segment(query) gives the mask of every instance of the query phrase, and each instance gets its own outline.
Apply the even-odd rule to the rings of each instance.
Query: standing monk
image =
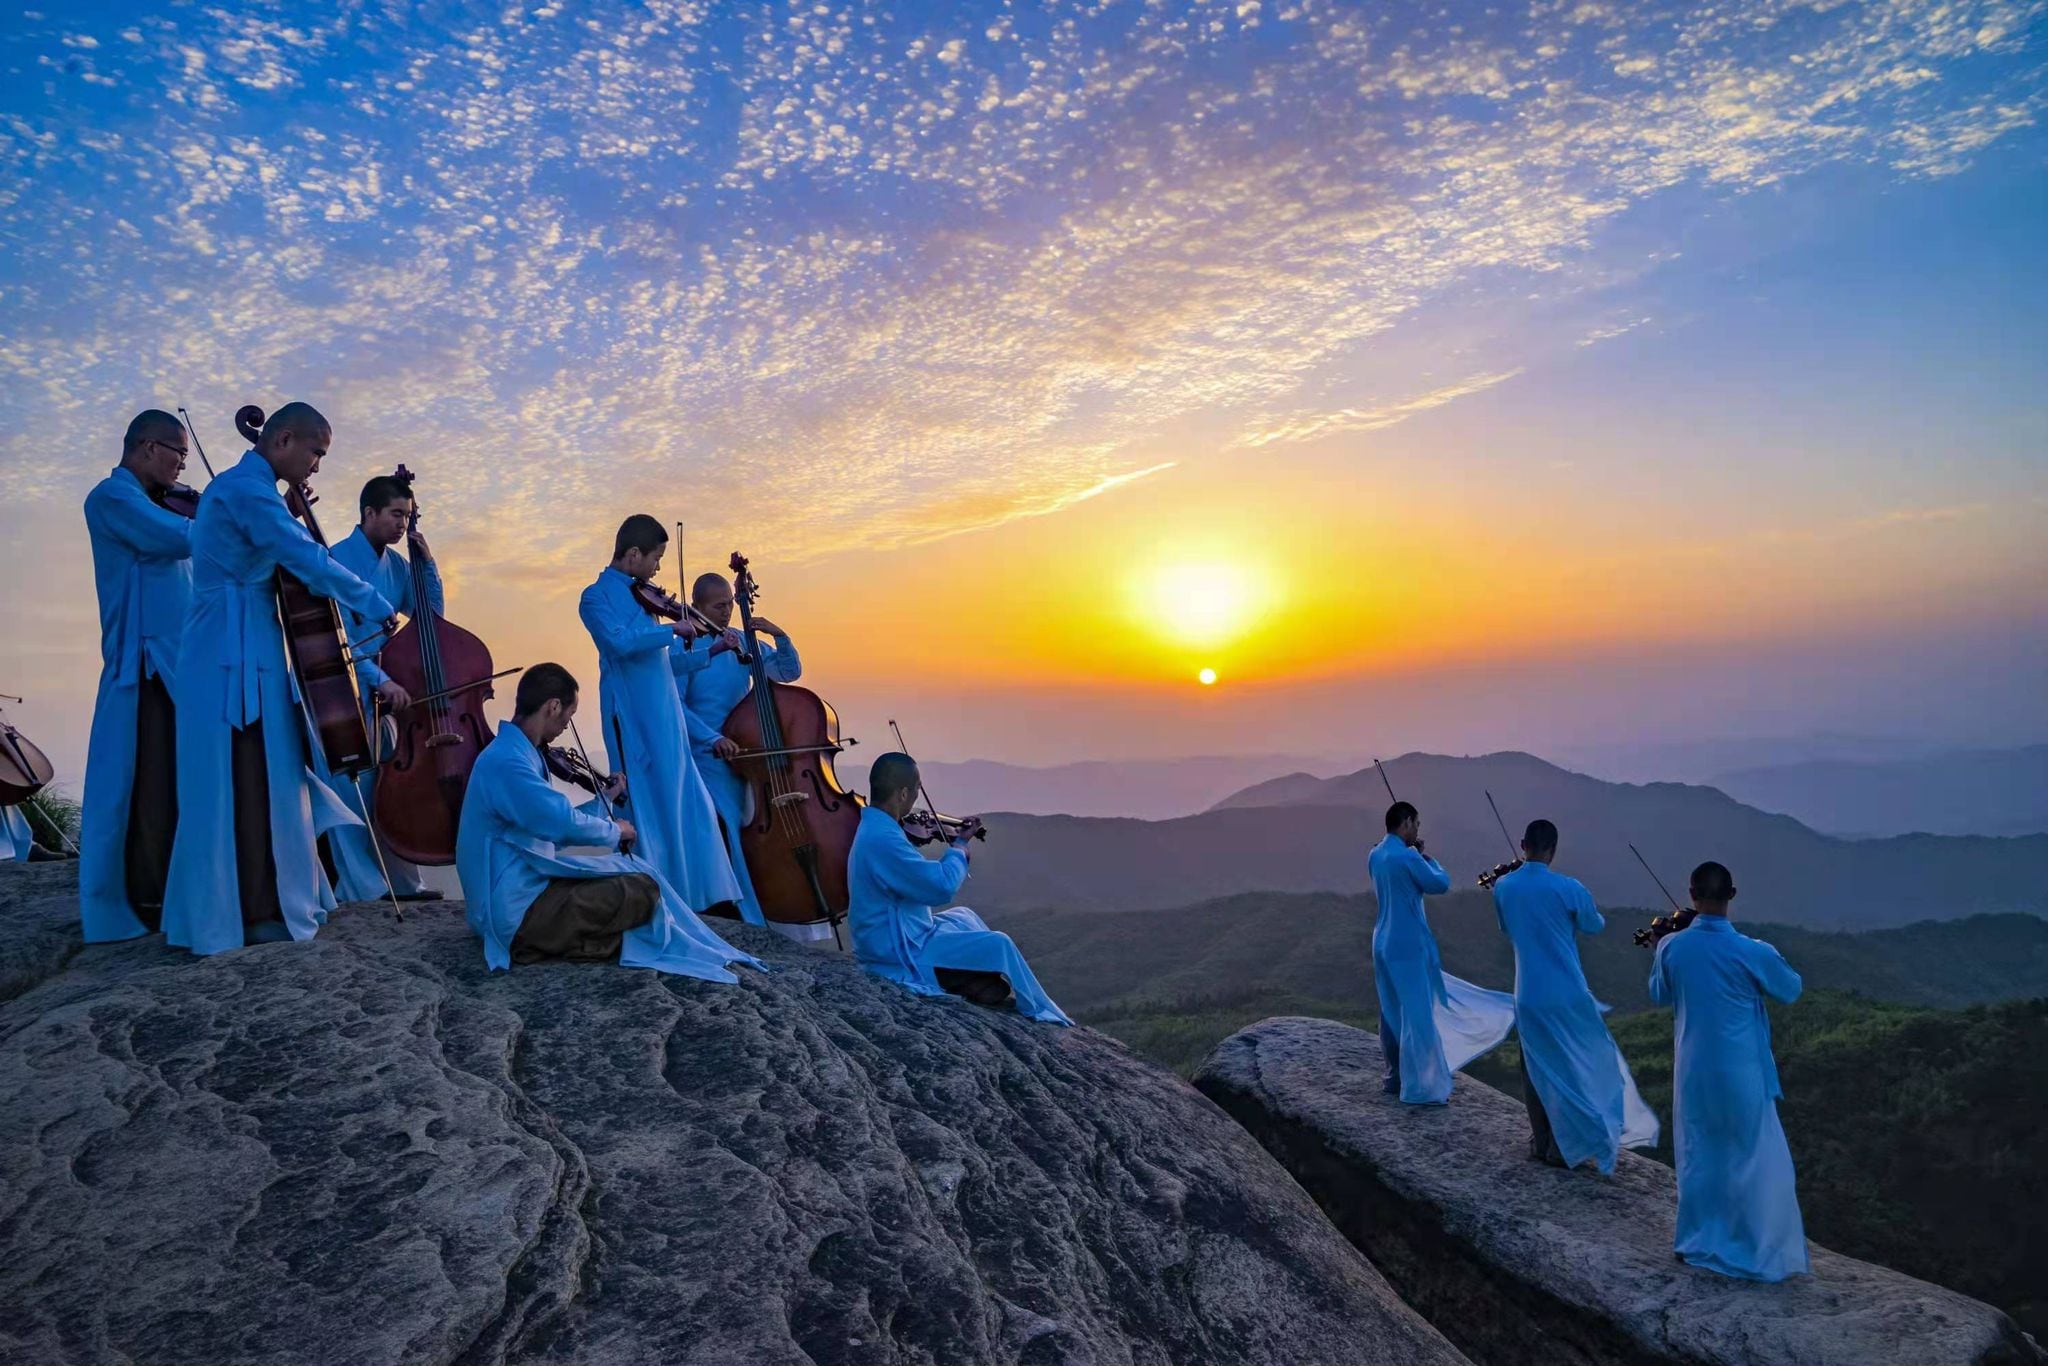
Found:
[[[1697,915],[1689,928],[1666,936],[1658,945],[1648,986],[1653,1001],[1676,1007],[1673,1113],[1678,1182],[1675,1252],[1690,1264],[1743,1280],[1778,1281],[1810,1270],[1790,1151],[1775,1105],[1782,1092],[1772,1053],[1766,996],[1789,1004],[1801,994],[1802,980],[1774,947],[1736,932],[1727,913],[1736,891],[1729,869],[1709,861],[1692,872],[1689,889]]]
[[[175,680],[180,641],[191,596],[192,521],[162,505],[187,461],[187,435],[177,417],[160,410],[145,410],[131,421],[124,436],[120,464],[88,494],[83,507],[92,551],[100,616],[102,667],[90,734],[80,834],[80,895],[83,937],[87,943],[133,938],[160,928],[177,821]]]
[[[1612,1173],[1621,1146],[1654,1146],[1659,1133],[1655,1116],[1642,1101],[1585,978],[1574,934],[1598,934],[1606,925],[1585,885],[1552,870],[1560,836],[1552,821],[1530,821],[1522,841],[1523,867],[1496,880],[1492,893],[1499,924],[1514,946],[1516,969],[1514,998],[1525,1103],[1531,1122],[1530,1157],[1556,1166],[1575,1167],[1590,1161],[1601,1173]]]
[[[721,733],[724,720],[752,690],[753,674],[734,649],[690,650],[672,654],[694,759],[716,809],[730,863],[741,892],[740,911],[747,923],[765,924],[765,919],[746,865],[739,834],[749,818],[748,787],[728,762],[740,747]],[[753,618],[757,631],[773,637],[773,645],[757,639],[755,648],[766,677],[777,683],[794,683],[801,677],[801,662],[788,635],[767,618]],[[716,625],[729,629],[734,607],[733,586],[720,574],[706,573],[691,588],[692,604]],[[796,940],[832,938],[830,924],[775,924],[773,928]]]
[[[674,664],[671,656],[691,650],[725,650],[728,640],[698,646],[700,628],[689,620],[666,625],[637,604],[632,587],[658,573],[669,539],[661,522],[640,513],[625,519],[616,534],[614,560],[581,596],[578,613],[597,646],[600,666],[600,714],[613,767],[626,775],[639,855],[655,867],[693,911],[704,912],[742,898],[718,825],[717,814],[693,759],[675,677],[685,666]]]
[[[162,922],[167,941],[205,955],[239,947],[249,940],[310,939],[335,903],[316,851],[319,831],[355,820],[308,768],[306,725],[285,654],[274,575],[280,568],[350,609],[382,621],[393,609],[373,588],[339,565],[287,509],[277,481],[296,487],[317,470],[331,440],[331,425],[310,405],[294,401],[280,408],[263,427],[256,447],[207,486],[192,533],[193,599],[177,663],[178,828]]]
[[[335,561],[372,586],[389,602],[400,607],[410,603],[414,573],[422,575],[428,603],[437,614],[444,609],[443,590],[438,568],[423,535],[413,537],[419,564],[414,565],[392,548],[405,536],[414,504],[408,484],[392,475],[369,479],[359,494],[359,526],[331,550]],[[379,900],[386,895],[388,868],[390,894],[408,901],[439,899],[440,893],[426,889],[416,866],[400,858],[386,846],[377,849],[368,822],[375,800],[375,773],[364,776],[361,781],[326,773],[323,764],[317,766],[331,789],[366,824],[338,828],[327,833],[337,872],[339,898],[349,901]],[[374,699],[390,712],[401,711],[411,702],[404,689],[384,672],[377,660],[386,642],[382,622],[348,608],[344,613],[367,715]]]
[[[517,685],[514,716],[483,751],[473,769],[460,818],[457,857],[470,926],[484,942],[485,960],[492,969],[545,960],[611,961],[728,983],[737,981],[730,964],[762,965],[732,948],[699,920],[649,864],[625,853],[595,856],[558,853],[559,845],[613,847],[632,843],[636,832],[630,822],[582,813],[550,785],[543,751],[567,729],[578,707],[578,684],[560,664],[543,663],[525,671]],[[618,798],[617,782],[607,790],[607,801]]]
[[[1481,989],[1443,972],[1437,944],[1428,922],[1422,897],[1450,890],[1449,874],[1425,852],[1416,807],[1398,800],[1385,813],[1386,837],[1369,856],[1369,871],[1376,890],[1378,913],[1373,938],[1373,965],[1380,1017],[1379,1036],[1384,1058],[1383,1090],[1410,1104],[1444,1104],[1451,1094],[1453,1071],[1501,1042],[1513,1024],[1513,1001],[1507,994]]]

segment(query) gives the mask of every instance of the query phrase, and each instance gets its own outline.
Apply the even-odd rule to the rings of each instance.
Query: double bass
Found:
[[[483,706],[492,696],[493,659],[483,641],[432,609],[418,543],[419,504],[414,496],[407,531],[412,569],[407,623],[385,642],[378,659],[383,670],[415,699],[412,706],[394,715],[396,735],[392,753],[379,771],[374,800],[375,825],[393,851],[416,866],[446,866],[455,863],[457,830],[466,786],[476,761],[493,736]],[[401,463],[394,476],[411,491],[415,476]]]
[[[328,771],[336,775],[351,778],[374,767],[376,762],[345,626],[338,603],[317,593],[281,567],[275,573],[279,612],[288,661],[310,733],[317,737]],[[328,546],[311,508],[316,498],[308,480],[286,491],[285,505],[318,545]],[[252,404],[240,408],[233,417],[237,432],[255,446],[266,418],[263,408]]]
[[[54,780],[54,767],[46,754],[20,731],[0,711],[0,807],[23,806],[41,820],[65,851],[75,856],[77,850],[58,822],[36,797]],[[20,703],[23,699],[9,695],[0,695],[4,700]]]
[[[752,613],[758,590],[745,557],[735,551],[730,560],[752,688],[724,720],[721,733],[742,751],[727,761],[749,788],[754,816],[740,832],[741,849],[766,920],[794,924],[841,923],[849,904],[848,863],[863,803],[840,785],[831,757],[841,749],[837,712],[814,691],[768,678]]]

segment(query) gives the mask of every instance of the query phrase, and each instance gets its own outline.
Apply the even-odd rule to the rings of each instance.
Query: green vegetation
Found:
[[[75,799],[46,789],[20,808],[27,820],[36,843],[52,851],[62,851],[77,840],[82,811],[81,803]]]

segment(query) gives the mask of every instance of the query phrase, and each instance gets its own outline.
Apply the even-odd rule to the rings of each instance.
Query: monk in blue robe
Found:
[[[15,861],[23,862],[36,861],[39,848],[35,841],[32,827],[26,816],[18,806],[0,807],[0,863]]]
[[[1064,1025],[1073,1023],[1045,992],[1008,935],[990,929],[973,911],[960,906],[934,913],[931,907],[951,900],[969,875],[969,850],[978,819],[950,833],[948,850],[938,862],[925,858],[912,843],[905,826],[917,828],[926,839],[942,833],[911,815],[922,787],[915,762],[907,755],[889,752],[871,766],[869,804],[864,808],[849,860],[849,919],[855,956],[866,970],[923,995],[957,994],[979,1005],[1002,1006],[1013,1001],[1018,1012],[1036,1020]]]
[[[393,606],[337,562],[288,511],[277,483],[300,484],[317,470],[331,440],[331,426],[308,404],[291,402],[269,417],[255,447],[206,486],[192,533],[192,601],[176,666],[177,832],[164,905],[163,929],[168,942],[204,955],[237,948],[252,940],[311,939],[336,902],[316,852],[318,833],[355,820],[310,769],[307,726],[285,653],[274,574],[284,568],[312,590],[368,617],[390,618]]]
[[[194,522],[162,505],[187,461],[187,436],[177,417],[160,410],[147,410],[134,417],[125,433],[120,464],[88,494],[83,508],[92,552],[101,628],[102,665],[89,740],[79,843],[82,931],[86,943],[132,938],[159,929],[177,821],[175,669],[191,594],[191,539]]]
[[[412,540],[419,563],[413,564],[393,547],[405,537],[414,504],[408,484],[392,475],[369,479],[359,494],[359,527],[332,548],[333,558],[401,610],[411,610],[414,573],[420,574],[428,605],[437,613],[444,611],[444,593],[437,565],[423,535]],[[375,772],[353,779],[327,773],[322,763],[315,766],[332,791],[365,824],[340,827],[327,835],[336,870],[338,894],[343,901],[378,900],[388,893],[406,901],[439,899],[440,893],[427,889],[416,866],[398,857],[388,846],[373,847],[369,818],[375,802]],[[378,661],[387,639],[381,622],[347,609],[343,614],[352,645],[366,716],[400,711],[411,702],[404,689],[387,675]]]
[[[636,832],[630,821],[581,811],[550,785],[542,751],[567,729],[578,704],[578,683],[561,665],[549,663],[528,668],[517,685],[514,718],[504,722],[473,768],[460,819],[456,857],[470,926],[483,942],[486,964],[493,969],[547,960],[608,961],[726,983],[736,982],[732,964],[763,965],[729,946],[694,915],[652,865],[630,854],[582,855],[559,852],[562,846],[612,848],[632,845]],[[624,787],[615,781],[606,798],[617,799]]]
[[[628,517],[617,532],[613,562],[581,596],[578,613],[597,647],[600,669],[600,716],[611,763],[627,778],[630,817],[638,832],[638,854],[656,868],[692,910],[705,911],[741,901],[741,892],[719,828],[716,810],[697,768],[689,743],[672,654],[729,649],[728,639],[704,640],[702,629],[690,620],[669,624],[646,612],[633,597],[633,585],[658,573],[669,540],[664,527],[649,515]]]
[[[1612,1173],[1620,1147],[1654,1146],[1659,1130],[1602,1018],[1607,1008],[1595,999],[1584,976],[1575,935],[1599,933],[1606,925],[1585,885],[1553,870],[1559,837],[1554,823],[1539,819],[1529,823],[1522,843],[1523,867],[1496,880],[1492,891],[1498,922],[1514,946],[1516,965],[1514,1000],[1526,1105],[1531,1121],[1530,1157],[1558,1166],[1575,1168],[1589,1162],[1602,1173]]]
[[[767,924],[745,863],[739,835],[750,817],[747,786],[728,761],[740,748],[721,733],[727,716],[753,689],[753,673],[733,648],[713,652],[702,648],[672,654],[694,760],[715,806],[732,868],[741,892],[740,912],[748,924]],[[788,635],[768,619],[755,616],[757,657],[766,677],[777,683],[795,683],[801,676],[801,661]],[[720,574],[701,575],[692,586],[692,604],[717,626],[729,628],[734,609],[733,585]],[[797,940],[831,939],[831,925],[773,923],[775,930]]]
[[[1384,1060],[1383,1090],[1409,1104],[1444,1104],[1451,1094],[1453,1072],[1503,1041],[1513,1024],[1513,1000],[1507,994],[1483,989],[1443,972],[1438,947],[1424,909],[1423,896],[1448,892],[1451,880],[1440,864],[1426,854],[1417,809],[1407,802],[1395,802],[1386,813],[1387,836],[1370,854],[1368,864],[1379,908],[1373,936],[1373,966],[1380,1015],[1379,1034]]]
[[[1736,888],[1725,866],[1711,861],[1694,869],[1689,886],[1696,916],[1689,928],[1668,935],[1658,944],[1648,987],[1653,1000],[1676,1008],[1673,1115],[1678,1186],[1675,1252],[1688,1263],[1732,1277],[1776,1282],[1810,1270],[1792,1160],[1775,1102],[1783,1094],[1772,1052],[1766,997],[1790,1004],[1801,993],[1802,980],[1774,947],[1736,932],[1727,915]]]

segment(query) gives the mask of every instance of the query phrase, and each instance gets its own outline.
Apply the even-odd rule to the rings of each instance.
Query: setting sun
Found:
[[[1215,646],[1229,642],[1245,632],[1251,623],[1252,575],[1240,565],[1211,561],[1164,563],[1141,576],[1134,585],[1133,602],[1139,617],[1151,630],[1172,643],[1193,646]]]
[[[1198,679],[1201,684],[1207,686],[1215,684],[1218,677],[1215,668],[1204,667],[1199,671]]]

